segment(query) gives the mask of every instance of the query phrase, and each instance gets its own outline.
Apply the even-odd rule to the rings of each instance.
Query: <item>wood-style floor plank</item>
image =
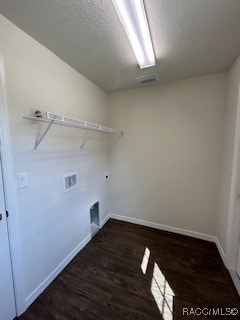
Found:
[[[105,226],[100,230],[92,240],[73,260],[53,282],[18,320],[106,320],[155,320],[209,319],[226,318],[211,315],[191,316],[183,315],[183,308],[236,308],[240,311],[240,301],[229,274],[222,262],[215,244],[197,239],[119,221],[109,220]],[[146,269],[142,270],[141,266],[146,248],[148,248],[150,254]],[[240,319],[239,315],[225,317],[229,319]]]

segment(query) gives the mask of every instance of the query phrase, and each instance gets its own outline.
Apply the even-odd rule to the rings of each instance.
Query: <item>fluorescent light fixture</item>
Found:
[[[123,25],[138,62],[141,69],[153,66],[156,64],[150,33],[143,0],[112,0],[119,17]]]

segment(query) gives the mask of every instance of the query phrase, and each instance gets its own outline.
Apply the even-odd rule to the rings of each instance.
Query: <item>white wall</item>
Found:
[[[162,85],[110,94],[108,98],[109,110],[109,120],[112,126],[121,128],[124,132],[124,137],[112,140],[110,169],[111,183],[111,202],[110,206],[111,212],[162,224],[213,235],[216,235],[216,224],[218,204],[220,172],[223,132],[223,125],[225,98],[226,74],[216,74]]]
[[[33,291],[59,264],[74,248],[90,234],[90,227],[89,208],[96,201],[100,200],[100,208],[101,220],[105,217],[109,210],[107,206],[105,173],[108,173],[107,139],[104,134],[97,133],[82,153],[79,149],[83,131],[78,129],[53,126],[37,152],[33,154],[33,148],[36,138],[45,126],[22,119],[22,115],[28,115],[38,108],[106,125],[106,94],[92,83],[61,60],[2,16],[0,16],[0,53],[3,57],[5,69],[11,136],[15,175],[20,172],[27,172],[29,180],[29,187],[16,190],[19,216],[20,245],[23,253],[23,268],[25,292],[26,299]],[[87,192],[82,194],[80,188],[63,195],[62,174],[73,171],[79,171],[80,184],[85,181],[87,188]]]
[[[223,155],[221,173],[221,188],[219,202],[217,236],[225,253],[226,252],[227,246],[227,231],[229,227],[230,233],[236,232],[236,230],[230,230],[234,226],[229,226],[229,217],[234,214],[234,194],[232,201],[230,196],[231,188],[234,192],[236,185],[236,174],[234,166],[234,160],[236,167],[237,159],[237,153],[238,145],[234,146],[235,142],[237,112],[238,98],[238,90],[240,83],[240,56],[228,73],[227,88],[226,111],[224,121],[224,132]],[[238,223],[236,219],[234,220],[235,228],[238,228]],[[240,186],[238,186],[238,193],[240,193]],[[235,153],[235,160],[234,157],[234,151]],[[232,268],[233,266],[228,265]]]

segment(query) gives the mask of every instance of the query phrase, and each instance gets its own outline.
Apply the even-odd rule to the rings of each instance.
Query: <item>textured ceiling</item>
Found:
[[[240,0],[145,0],[145,5],[150,26],[157,63],[156,67],[140,70],[126,35],[115,11],[111,0],[0,0],[0,12],[6,17],[81,73],[107,92],[111,92],[138,87],[137,77],[157,72],[160,83],[213,73],[222,72],[228,70],[240,54]]]

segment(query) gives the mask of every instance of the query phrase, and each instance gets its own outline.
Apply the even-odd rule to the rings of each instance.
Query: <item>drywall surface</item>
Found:
[[[120,127],[124,132],[124,136],[112,140],[110,166],[111,182],[110,189],[111,197],[110,208],[113,213],[141,219],[170,226],[187,229],[212,235],[216,235],[216,225],[220,177],[220,162],[222,150],[223,126],[225,96],[226,74],[224,73],[164,84],[157,87],[137,89],[123,92],[110,94],[108,98],[109,120],[113,126]]]
[[[106,125],[106,94],[96,86],[2,16],[0,16],[0,53],[4,60],[12,146],[16,183],[20,230],[20,239],[23,256],[23,268],[26,299],[33,291],[68,255],[75,248],[90,234],[90,206],[99,200],[101,220],[109,211],[106,202],[106,184],[105,175],[108,171],[108,145],[106,135],[97,133],[87,145],[84,151],[80,151],[80,145],[85,131],[79,129],[56,126],[52,127],[36,153],[33,153],[33,147],[37,138],[47,125],[24,120],[21,116],[31,114],[36,108],[49,111]],[[62,174],[78,170],[80,188],[67,193],[63,193]],[[26,172],[28,176],[29,186],[22,189],[17,189],[17,173]],[[81,186],[82,182],[86,183],[86,192],[81,193]]]
[[[221,172],[221,186],[219,202],[219,210],[218,221],[217,236],[219,240],[224,251],[226,251],[227,236],[227,232],[229,220],[230,208],[230,192],[234,182],[233,175],[234,147],[236,128],[237,111],[238,99],[238,91],[240,83],[240,58],[239,57],[228,73],[227,87],[226,104],[226,109],[224,121],[224,133],[223,152],[223,156]],[[238,189],[238,194],[240,189]]]

